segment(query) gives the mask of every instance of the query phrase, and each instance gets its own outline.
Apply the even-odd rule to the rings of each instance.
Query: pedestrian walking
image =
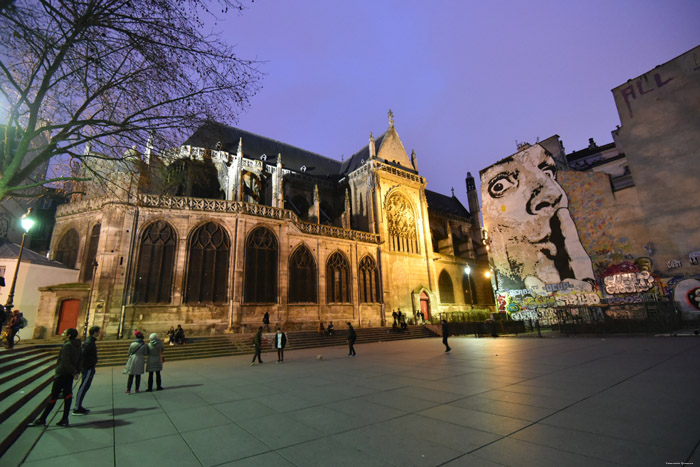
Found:
[[[441,322],[442,324],[442,341],[445,346],[445,352],[450,352],[451,350],[450,346],[448,345],[449,327],[448,322],[444,319],[443,318]]]
[[[90,413],[89,409],[84,408],[83,403],[85,395],[90,388],[93,379],[96,372],[96,365],[98,361],[98,356],[96,343],[100,330],[100,326],[94,326],[89,329],[87,338],[81,349],[80,369],[81,373],[81,383],[77,393],[73,413],[75,415],[84,415]]]
[[[78,378],[79,372],[79,364],[81,356],[81,341],[77,339],[78,331],[73,328],[69,328],[64,331],[63,335],[66,339],[58,355],[55,372],[49,400],[41,416],[31,424],[35,426],[44,426],[50,413],[54,407],[61,393],[64,400],[63,415],[57,424],[59,426],[69,426],[69,415],[72,398],[72,388],[73,380]]]
[[[252,367],[255,363],[256,358],[261,365],[263,362],[261,359],[262,341],[262,337],[263,327],[261,326],[256,333],[253,340],[253,344],[255,351],[251,364]]]
[[[398,315],[396,311],[394,310],[392,310],[392,312],[393,324],[396,325],[398,324]]]
[[[284,349],[287,343],[287,337],[285,333],[278,327],[276,331],[275,340],[275,347],[277,350],[278,358],[277,363],[283,362],[284,358]]]
[[[263,319],[263,323],[266,331],[269,332],[270,332],[270,330],[269,326],[270,322],[269,313],[267,312],[265,312]]]
[[[124,373],[128,375],[126,394],[131,394],[131,388],[135,378],[135,392],[139,394],[141,376],[144,372],[145,362],[145,357],[147,352],[147,348],[144,342],[144,334],[140,331],[135,331],[135,341],[131,343],[128,353],[128,359],[125,368]]]
[[[163,368],[163,364],[164,360],[163,355],[163,350],[164,346],[162,341],[158,337],[157,333],[151,333],[149,336],[149,342],[147,346],[146,371],[148,374],[148,383],[147,392],[151,392],[153,387],[153,375],[156,374],[156,390],[163,390],[161,376],[161,372]]]
[[[357,336],[355,331],[351,323],[347,321],[348,331],[348,340],[347,340],[349,347],[349,352],[348,356],[352,357],[356,356],[356,352],[355,351],[354,346]]]

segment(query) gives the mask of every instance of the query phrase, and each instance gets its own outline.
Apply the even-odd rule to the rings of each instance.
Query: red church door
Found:
[[[425,320],[428,321],[430,320],[430,301],[428,295],[423,291],[420,295],[420,303],[421,309],[425,317]]]
[[[59,323],[57,333],[60,336],[67,328],[77,328],[77,322],[80,309],[80,300],[74,299],[70,299],[62,302],[59,318]]]

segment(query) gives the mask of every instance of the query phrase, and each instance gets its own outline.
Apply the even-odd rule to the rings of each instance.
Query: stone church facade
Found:
[[[200,127],[177,152],[156,156],[148,146],[142,155],[134,151],[124,165],[106,163],[97,168],[118,186],[109,192],[96,184],[85,186],[81,197],[59,208],[51,248],[52,258],[80,271],[80,283],[43,287],[37,320],[37,337],[53,336],[69,326],[102,325],[106,337],[122,336],[137,328],[160,333],[179,323],[190,332],[202,333],[250,330],[260,325],[264,314],[287,329],[315,329],[319,322],[353,323],[362,327],[392,325],[392,311],[399,309],[411,320],[421,309],[428,319],[438,319],[440,314],[494,309],[486,255],[481,245],[478,199],[471,174],[467,180],[470,213],[456,198],[426,190],[427,181],[419,174],[415,152],[408,156],[390,114],[388,130],[343,162],[222,124],[212,123]]]

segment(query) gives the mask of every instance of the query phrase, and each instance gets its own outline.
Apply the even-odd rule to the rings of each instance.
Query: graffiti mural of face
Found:
[[[577,284],[577,290],[591,290],[590,284],[581,282],[594,278],[591,261],[581,244],[574,224],[568,209],[567,195],[557,181],[557,171],[555,161],[543,147],[536,145],[527,148],[487,169],[481,174],[483,214],[485,224],[490,234],[494,264],[500,274],[508,279],[504,287],[527,288],[567,281]]]

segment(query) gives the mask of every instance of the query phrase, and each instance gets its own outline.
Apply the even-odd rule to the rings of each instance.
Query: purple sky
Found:
[[[620,123],[610,90],[700,44],[700,0],[473,1],[413,1],[355,0],[257,1],[240,15],[229,15],[215,26],[243,57],[262,59],[263,86],[239,121],[226,123],[340,160],[342,154],[347,158],[367,143],[370,130],[376,137],[387,129],[387,109],[393,109],[397,129],[407,151],[416,150],[419,173],[428,179],[428,188],[447,195],[454,186],[456,195],[467,206],[464,179],[468,170],[478,178],[478,171],[517,150],[515,140],[532,142],[559,134],[568,153],[586,147],[591,136],[601,145],[613,141],[610,132]]]

